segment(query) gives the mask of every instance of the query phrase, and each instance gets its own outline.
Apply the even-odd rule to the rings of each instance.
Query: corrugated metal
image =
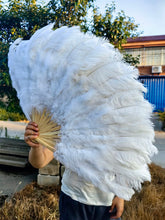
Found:
[[[165,76],[140,76],[139,79],[144,85],[147,89],[148,90],[146,94],[145,93],[145,98],[152,104],[154,105],[154,111],[158,111],[159,110],[164,111],[165,109]]]

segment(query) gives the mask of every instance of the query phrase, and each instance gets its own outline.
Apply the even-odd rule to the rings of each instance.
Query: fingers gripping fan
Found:
[[[154,139],[154,132],[150,118],[152,111],[152,106],[143,98],[144,86],[137,80],[138,74],[136,69],[123,62],[121,54],[110,44],[106,41],[91,35],[82,33],[78,27],[62,27],[56,30],[52,30],[53,23],[39,30],[28,41],[24,40],[18,39],[11,45],[9,53],[9,68],[14,88],[16,89],[21,106],[28,119],[36,121],[39,125],[40,135],[36,140],[55,152],[54,153],[55,158],[73,171],[105,192],[113,192],[120,197],[129,200],[133,194],[135,189],[140,189],[142,181],[150,180],[150,175],[147,164],[150,163],[150,157],[158,151],[152,143]]]

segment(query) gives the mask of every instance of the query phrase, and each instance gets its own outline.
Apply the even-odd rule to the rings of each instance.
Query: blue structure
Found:
[[[157,110],[164,111],[165,109],[165,76],[140,76],[139,79],[144,85],[147,89],[148,90],[146,94],[145,93],[145,98],[151,103],[155,106],[154,111],[159,111]]]

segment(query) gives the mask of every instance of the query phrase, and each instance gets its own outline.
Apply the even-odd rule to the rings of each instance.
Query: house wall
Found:
[[[154,75],[152,76],[156,75],[154,76],[159,75],[165,75],[165,65],[163,66],[162,67],[162,73],[158,74],[154,73],[156,74],[152,74],[152,66],[138,66],[139,74],[142,75]]]
[[[165,35],[161,35],[159,36],[148,36],[140,37],[133,39],[131,38],[127,40],[127,43],[122,45],[126,52],[127,53],[131,54],[136,57],[138,55],[140,55],[140,65],[138,65],[138,68],[140,75],[150,75],[154,76],[160,75],[158,76],[165,75]],[[162,73],[158,74],[153,74],[152,71],[152,66],[162,66]]]

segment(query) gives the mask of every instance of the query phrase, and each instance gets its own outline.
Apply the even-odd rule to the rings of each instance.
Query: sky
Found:
[[[143,32],[144,33],[140,34],[141,36],[160,35],[165,35],[165,0],[114,0],[114,1],[116,5],[116,10],[119,11],[123,10],[127,16],[132,17],[135,19],[135,23],[140,25],[138,31]],[[106,4],[108,4],[112,2],[111,0],[97,0],[97,4],[102,12]]]

